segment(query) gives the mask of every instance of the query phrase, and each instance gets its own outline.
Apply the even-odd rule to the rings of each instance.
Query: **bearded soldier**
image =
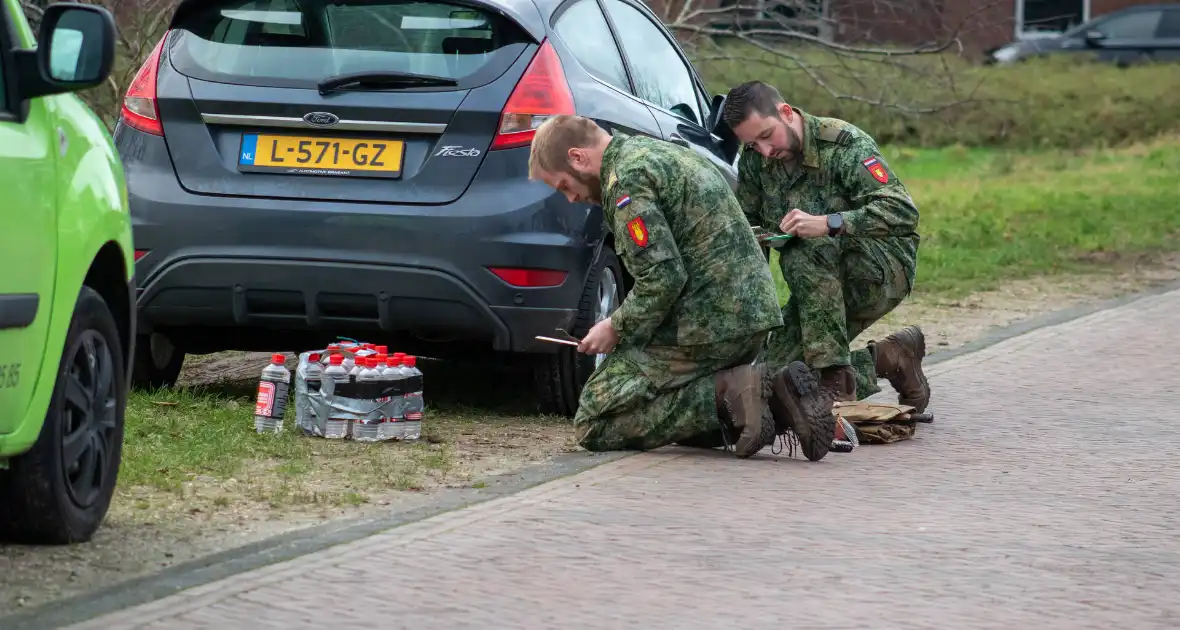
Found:
[[[781,270],[791,295],[783,311],[784,328],[771,337],[765,357],[771,367],[802,360],[821,383],[804,402],[831,409],[833,401],[853,401],[878,393],[877,378],[886,377],[899,395],[899,403],[925,411],[931,392],[921,364],[926,352],[924,334],[914,325],[852,352],[849,345],[860,333],[899,305],[912,292],[919,244],[918,211],[906,187],[888,165],[872,137],[852,124],[837,119],[817,117],[787,104],[775,87],[753,80],[730,90],[721,116],[745,147],[739,161],[738,199],[751,225],[774,225],[793,237],[778,247]],[[806,455],[809,443],[822,447],[824,440],[804,440],[805,427],[796,427]],[[779,418],[780,432],[789,419]]]
[[[737,457],[748,458],[774,440],[775,426],[770,407],[789,412],[782,402],[770,395],[772,381],[787,378],[785,371],[773,376],[763,364],[753,364],[771,331],[782,326],[774,285],[760,249],[730,187],[715,166],[691,150],[657,139],[616,133],[613,137],[591,120],[580,116],[556,116],[538,128],[531,148],[530,175],[564,194],[570,201],[600,204],[622,263],[635,282],[617,311],[591,328],[578,346],[581,353],[610,353],[585,384],[574,421],[578,442],[589,450],[652,449],[722,432],[733,437]],[[830,426],[822,431],[831,439],[834,420],[829,412],[813,420]]]

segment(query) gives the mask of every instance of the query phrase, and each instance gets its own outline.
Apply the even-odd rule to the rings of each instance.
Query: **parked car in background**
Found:
[[[326,0],[181,2],[166,33],[129,88],[115,136],[126,169],[136,242],[141,338],[134,371],[137,385],[165,386],[175,382],[185,353],[316,348],[344,334],[428,356],[455,359],[497,353],[530,361],[542,409],[572,415],[583,383],[598,360],[533,338],[563,328],[578,336],[620,304],[628,285],[597,207],[570,204],[560,193],[526,178],[529,147],[536,126],[552,115],[575,112],[595,119],[608,130],[666,138],[707,156],[736,184],[737,141],[718,120],[722,97],[711,97],[675,39],[648,8],[637,0],[330,1]]]
[[[0,186],[5,192],[0,208],[0,351],[0,539],[52,543],[88,541],[105,518],[115,487],[121,459],[124,413],[135,332],[132,234],[121,165],[106,126],[71,92],[104,83],[114,59],[115,25],[110,13],[100,7],[71,3],[55,4],[45,9],[37,46],[18,0],[0,0]]]
[[[1068,53],[1093,55],[1099,61],[1124,65],[1149,61],[1180,62],[1180,4],[1172,4],[1138,5],[1101,16],[1057,36],[1048,36],[1011,43],[989,52],[989,62],[1002,64],[1016,62],[1042,55]]]

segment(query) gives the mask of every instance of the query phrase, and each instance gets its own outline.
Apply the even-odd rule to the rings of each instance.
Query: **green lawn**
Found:
[[[917,150],[894,147],[883,148],[887,161],[910,190],[919,207],[921,243],[915,294],[957,295],[990,288],[1005,280],[1066,271],[1081,271],[1108,264],[1116,256],[1147,253],[1180,248],[1180,138],[1172,137],[1118,150],[1016,152],[956,147],[933,150]],[[787,294],[774,264],[782,298]]]

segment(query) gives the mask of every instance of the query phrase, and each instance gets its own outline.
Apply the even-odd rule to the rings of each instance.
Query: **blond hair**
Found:
[[[544,122],[536,131],[532,142],[529,163],[529,179],[538,179],[541,171],[549,173],[569,172],[569,162],[568,153],[570,148],[587,148],[593,146],[605,131],[592,120],[585,117],[573,115],[557,115]]]

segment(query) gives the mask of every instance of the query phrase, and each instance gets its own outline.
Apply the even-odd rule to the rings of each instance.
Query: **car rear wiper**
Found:
[[[325,79],[318,84],[318,90],[322,96],[346,86],[358,86],[364,88],[374,88],[378,89],[404,87],[456,86],[457,82],[453,79],[447,77],[395,72],[362,72],[358,73],[343,74]]]

